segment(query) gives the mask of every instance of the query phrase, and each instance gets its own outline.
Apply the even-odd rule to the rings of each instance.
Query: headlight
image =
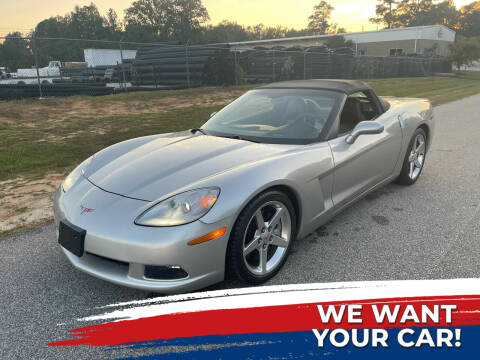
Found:
[[[92,157],[90,157],[82,163],[69,174],[67,178],[63,181],[62,186],[63,191],[66,192],[72,187],[85,172],[85,168],[91,163]]]
[[[181,225],[193,222],[201,218],[206,215],[216,202],[220,193],[220,188],[205,188],[182,193],[165,200],[157,204],[138,217],[135,221],[136,225],[154,226],[159,227],[174,226]]]

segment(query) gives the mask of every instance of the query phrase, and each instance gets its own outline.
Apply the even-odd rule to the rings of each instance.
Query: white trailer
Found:
[[[104,49],[84,49],[84,55],[85,61],[88,65],[88,67],[105,66],[114,66],[118,64],[122,63],[122,60],[135,59],[137,50]]]

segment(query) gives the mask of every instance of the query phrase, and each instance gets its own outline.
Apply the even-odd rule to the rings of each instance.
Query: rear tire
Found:
[[[424,130],[419,127],[414,133],[408,147],[404,160],[402,169],[400,174],[398,178],[397,177],[397,182],[404,185],[413,185],[417,181],[421,174],[425,163],[426,153],[427,138],[426,134]]]
[[[226,259],[226,270],[228,275],[246,283],[257,284],[263,283],[277,274],[284,264],[289,254],[290,249],[296,235],[296,216],[293,205],[288,196],[278,191],[267,191],[254,198],[242,211],[236,221],[229,240]]]

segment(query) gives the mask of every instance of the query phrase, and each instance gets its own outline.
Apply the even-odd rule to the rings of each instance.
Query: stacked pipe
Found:
[[[270,49],[259,47],[241,52],[238,54],[239,64],[244,72],[244,80],[248,82],[265,82],[309,78],[325,72],[325,64],[329,68],[328,59],[325,63],[325,57],[322,50],[318,54],[318,49],[310,48],[311,52],[305,52],[304,49],[296,47],[286,48],[278,46]]]
[[[331,72],[330,76],[334,78],[352,78],[354,52],[352,48],[346,47],[342,47],[332,50],[331,51]]]
[[[143,47],[138,50],[133,65],[132,82],[138,86],[153,86],[163,88],[169,88],[192,87],[204,85],[208,83],[208,77],[205,71],[208,64],[214,62],[222,54],[229,55],[230,51],[228,45],[224,44],[187,46],[181,45],[160,45]]]
[[[111,88],[105,86],[105,84],[65,84],[59,83],[55,84],[41,85],[42,95],[46,97],[55,96],[91,95],[92,96],[96,96],[112,94],[114,90]],[[17,99],[33,97],[39,97],[39,89],[38,85],[4,85],[0,84],[0,99],[4,100],[13,99]]]
[[[239,56],[240,61],[239,63],[245,73],[244,79],[248,82],[266,82],[282,80],[322,78],[347,78],[352,77],[354,52],[349,48],[342,48],[335,50],[330,50],[324,46],[316,46],[314,47],[303,48],[297,47],[287,48],[275,47],[271,49],[257,47],[251,50],[241,52]]]
[[[325,78],[332,78],[332,63],[331,52],[327,47],[323,46],[316,46],[305,49],[306,55],[306,59],[305,63],[306,67],[306,79]]]

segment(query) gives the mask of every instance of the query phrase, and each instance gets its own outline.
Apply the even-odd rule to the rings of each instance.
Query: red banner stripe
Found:
[[[201,336],[258,333],[270,333],[304,331],[313,329],[340,328],[346,329],[359,328],[386,328],[428,326],[464,326],[480,324],[480,296],[443,296],[437,297],[403,298],[366,300],[342,302],[298,304],[249,308],[201,311],[188,313],[178,313],[138,319],[121,321],[89,326],[76,329],[69,331],[74,339],[51,343],[50,346],[65,346],[84,345],[103,346],[166,339],[194,337]],[[400,318],[407,305],[412,305],[420,318],[422,305],[429,305],[430,309],[435,305],[457,305],[457,309],[452,312],[452,322],[447,324],[442,310],[439,324],[429,321],[420,324],[409,321],[400,324]],[[317,305],[334,305],[338,308],[343,304],[363,304],[362,324],[348,324],[346,312],[342,322],[323,324],[319,315]],[[382,324],[376,322],[371,306],[375,304],[380,308],[387,303],[392,309],[396,304],[400,305],[400,315],[396,322],[391,324],[387,322]]]

